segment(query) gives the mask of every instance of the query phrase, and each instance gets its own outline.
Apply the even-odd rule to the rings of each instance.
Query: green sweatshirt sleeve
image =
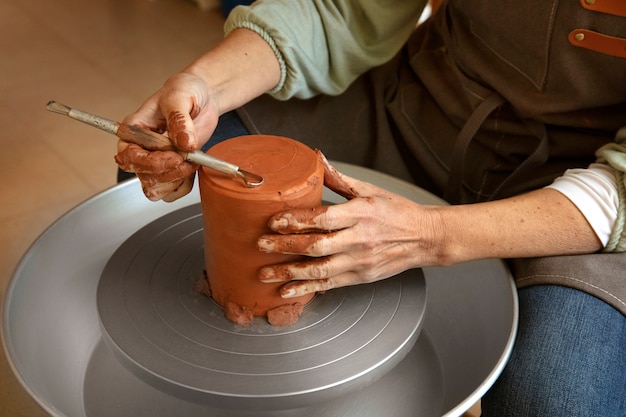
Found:
[[[619,202],[618,213],[615,224],[608,242],[604,250],[606,252],[626,252],[626,153],[626,126],[617,132],[616,138],[615,142],[606,145],[602,147],[596,152],[597,162],[606,164],[613,168],[615,171]]]
[[[266,40],[275,52],[281,67],[281,81],[270,93],[277,99],[285,100],[293,97],[308,98],[320,93],[332,95],[341,93],[362,73],[391,59],[400,49],[414,29],[427,0],[257,0],[250,7],[238,6],[230,14],[225,25],[226,34],[239,27],[253,30]]]

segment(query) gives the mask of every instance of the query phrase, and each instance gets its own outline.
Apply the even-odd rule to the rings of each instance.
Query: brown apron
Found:
[[[328,158],[368,167],[404,179],[445,198],[452,203],[469,203],[511,196],[547,185],[567,168],[584,167],[595,160],[594,150],[613,140],[615,132],[626,123],[626,59],[606,53],[606,49],[572,45],[571,32],[587,27],[612,36],[626,38],[626,19],[618,15],[589,10],[581,5],[584,1],[532,0],[533,7],[524,7],[521,15],[518,1],[448,0],[433,18],[416,30],[401,52],[388,63],[363,75],[341,95],[283,102],[264,96],[243,107],[238,113],[250,132],[292,137],[322,151]],[[556,283],[580,289],[599,297],[625,313],[626,287],[626,257],[622,254],[573,256],[582,266],[570,269],[572,256],[513,261],[512,265],[520,286],[544,283]],[[603,0],[625,4],[625,0]]]

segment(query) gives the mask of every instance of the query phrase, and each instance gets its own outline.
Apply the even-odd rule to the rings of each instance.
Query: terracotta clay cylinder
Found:
[[[314,295],[288,299],[280,298],[279,289],[284,283],[261,283],[258,278],[258,272],[261,267],[300,259],[299,255],[270,254],[259,251],[257,241],[260,236],[272,232],[267,225],[269,218],[273,215],[292,208],[312,208],[321,205],[323,182],[323,167],[314,151],[302,143],[283,137],[263,135],[249,135],[230,139],[215,145],[206,153],[236,165],[241,169],[263,176],[263,185],[255,188],[247,187],[241,179],[203,167],[199,170],[199,183],[203,216],[206,272],[211,297],[225,309],[226,318],[241,325],[251,322],[254,316],[266,316],[272,325],[286,325],[297,321],[304,306]]]

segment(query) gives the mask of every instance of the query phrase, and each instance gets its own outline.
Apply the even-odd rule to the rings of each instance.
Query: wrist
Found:
[[[457,219],[454,216],[454,211],[451,206],[431,206],[428,211],[429,215],[428,217],[431,224],[429,235],[429,239],[432,259],[431,260],[433,266],[444,266],[454,264],[463,261],[465,257],[463,254],[463,245],[459,244],[460,231],[457,223]]]
[[[214,48],[206,53],[187,67],[183,71],[201,78],[205,83],[210,94],[221,114],[235,109],[274,88],[280,80],[280,67],[275,54],[268,44],[255,32],[245,29],[235,29]]]
[[[415,259],[417,266],[443,266],[452,264],[458,261],[457,249],[455,248],[453,224],[446,220],[448,213],[445,206],[420,206],[420,212],[416,217],[420,222],[414,227],[418,232],[417,247],[414,252],[422,255]]]

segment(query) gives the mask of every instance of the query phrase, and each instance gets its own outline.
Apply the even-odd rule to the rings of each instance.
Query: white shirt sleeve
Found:
[[[615,176],[611,167],[603,164],[593,163],[586,169],[569,169],[562,176],[557,178],[548,188],[556,189],[563,194],[578,207],[589,223],[604,246],[606,246],[617,217],[618,207],[618,194]]]

